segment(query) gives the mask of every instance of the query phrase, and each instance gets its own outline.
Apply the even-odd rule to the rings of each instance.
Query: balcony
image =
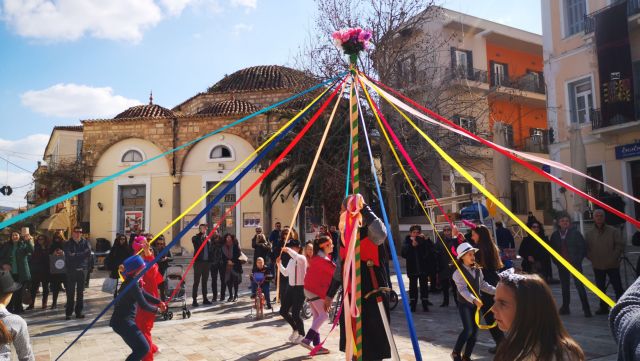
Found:
[[[453,80],[468,80],[481,83],[488,83],[488,71],[484,70],[472,68],[472,69],[462,66],[457,66],[459,67],[449,68],[447,72],[448,76]]]
[[[610,119],[603,119],[602,114],[600,109],[591,109],[589,114],[589,118],[592,124],[592,132],[595,134],[618,133],[626,131],[630,128],[635,128],[640,126],[640,120],[636,120],[619,116],[614,117]]]
[[[543,135],[534,135],[524,139],[524,142],[521,150],[525,152],[536,153],[548,154],[549,152],[547,137],[546,131]]]
[[[624,0],[616,0],[610,5],[606,7],[600,9],[590,14],[584,15],[584,31],[585,35],[593,34],[596,30],[596,15],[615,5]],[[640,0],[627,0],[627,15],[630,21],[632,21],[632,25],[638,22],[633,20],[640,20],[636,15],[640,14]]]

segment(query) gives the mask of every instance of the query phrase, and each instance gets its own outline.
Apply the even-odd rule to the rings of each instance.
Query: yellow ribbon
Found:
[[[580,272],[535,233],[521,220],[472,176],[453,159],[440,147],[402,111],[381,92],[377,88],[374,84],[365,80],[372,88],[376,89],[376,92],[390,104],[404,119],[408,121],[417,132],[437,151],[439,155],[457,171],[468,181],[472,184],[515,222],[540,244],[574,276],[584,284],[588,289],[594,293],[611,307],[615,305],[615,302],[599,289]]]
[[[376,111],[369,93],[363,85],[364,92],[370,107],[377,121],[386,141],[389,145],[389,147],[411,190],[418,203],[422,209],[428,221],[433,228],[437,237],[440,241],[461,276],[471,291],[478,300],[481,299],[472,286],[460,268],[458,263],[449,250],[447,245],[438,231],[437,233],[436,228],[429,214],[420,198],[401,161],[390,139],[385,127]],[[486,330],[495,327],[496,323],[487,326],[480,324],[479,317],[480,308],[476,309],[476,323],[480,329]]]

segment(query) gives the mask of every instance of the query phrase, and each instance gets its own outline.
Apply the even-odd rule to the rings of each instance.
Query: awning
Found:
[[[63,230],[68,230],[70,227],[70,222],[68,212],[62,212],[56,213],[50,216],[39,225],[38,229],[49,230],[49,231],[62,229]]]

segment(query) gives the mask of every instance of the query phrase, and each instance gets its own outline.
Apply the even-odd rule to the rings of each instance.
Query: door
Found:
[[[640,160],[629,162],[631,178],[632,194],[634,197],[639,198],[640,196]],[[640,204],[634,201],[635,211],[635,215],[636,219],[640,218]]]
[[[209,226],[209,232],[220,222],[221,219],[225,214],[236,202],[236,197],[235,186],[230,191],[226,193],[222,199],[208,212],[206,221]],[[229,215],[226,216],[218,228],[218,234],[223,235],[229,233],[236,235],[236,214],[235,210],[231,210]],[[228,184],[228,181],[222,184],[213,192],[207,197],[207,203],[212,202]],[[207,182],[207,190],[209,190],[215,186],[218,182]]]
[[[590,118],[590,111],[593,107],[593,101],[591,87],[590,83],[586,84],[583,84],[576,86],[576,109],[577,119],[580,124],[591,121]]]
[[[505,65],[503,64],[497,63],[493,63],[493,71],[494,81],[493,85],[496,86],[504,85],[505,75],[506,71],[505,70]]]
[[[128,185],[119,187],[119,193],[118,228],[119,232],[123,233],[127,233],[133,230],[144,230],[146,198],[146,185]]]

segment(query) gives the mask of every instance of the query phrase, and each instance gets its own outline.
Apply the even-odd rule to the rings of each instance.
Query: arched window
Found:
[[[210,155],[209,154],[210,159],[225,159],[232,158],[232,153],[229,147],[222,145],[218,145],[211,150]]]
[[[127,162],[140,162],[144,159],[142,155],[139,151],[135,150],[129,150],[123,154],[121,161],[124,163]]]

